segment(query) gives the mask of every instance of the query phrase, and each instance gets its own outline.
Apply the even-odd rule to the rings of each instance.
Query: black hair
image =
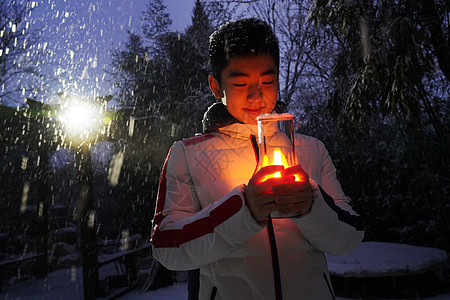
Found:
[[[221,83],[220,75],[222,71],[228,64],[230,58],[238,56],[243,57],[253,55],[257,55],[266,54],[271,56],[274,60],[278,69],[279,65],[279,47],[278,40],[270,25],[262,20],[255,18],[246,18],[228,22],[221,26],[211,34],[209,44],[209,57],[213,75]]]

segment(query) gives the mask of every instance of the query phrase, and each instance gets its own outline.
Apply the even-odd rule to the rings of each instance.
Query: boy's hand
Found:
[[[250,179],[245,192],[246,203],[256,221],[263,222],[267,216],[278,210],[282,214],[295,214],[302,215],[306,213],[311,209],[312,203],[312,188],[309,182],[309,175],[298,165],[285,170],[283,166],[273,165],[262,168]],[[279,177],[270,178],[262,182],[261,181],[268,175],[276,173],[280,171],[283,176]]]
[[[292,203],[290,202],[291,194],[285,192],[284,188],[288,187],[283,185],[289,182],[295,182],[295,176],[290,175],[279,177],[271,178],[261,182],[266,176],[278,172],[284,172],[284,166],[274,165],[261,168],[258,172],[253,175],[247,186],[244,194],[246,203],[250,210],[252,215],[257,222],[263,222],[266,218],[269,215],[273,212],[279,210],[292,209]],[[273,187],[279,185],[279,194],[277,195],[272,192]],[[278,204],[275,200],[276,196],[280,198]]]
[[[311,208],[313,199],[312,192],[312,188],[309,182],[309,175],[302,169],[300,165],[297,165],[286,169],[283,173],[283,177],[289,177],[295,174],[297,181],[284,182],[273,186],[271,190],[275,196],[275,202],[280,205],[284,205],[286,207],[278,210],[282,214],[295,214],[302,215],[308,213]]]

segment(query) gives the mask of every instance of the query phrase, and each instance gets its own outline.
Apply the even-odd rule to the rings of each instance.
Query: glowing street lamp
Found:
[[[107,96],[100,100],[91,102],[78,100],[62,99],[67,101],[60,104],[46,104],[33,99],[26,98],[27,108],[23,110],[5,107],[0,105],[0,121],[7,130],[1,134],[0,140],[13,143],[27,149],[38,151],[39,159],[37,177],[39,184],[37,195],[39,206],[39,236],[37,240],[37,251],[45,254],[38,258],[40,269],[39,276],[44,277],[47,271],[48,225],[47,215],[48,201],[48,194],[47,179],[49,175],[48,170],[48,160],[50,153],[56,150],[61,146],[67,146],[76,148],[76,158],[78,169],[79,198],[75,215],[80,227],[80,248],[82,255],[84,299],[88,300],[97,298],[99,289],[98,276],[97,254],[94,200],[92,185],[92,175],[90,145],[100,140],[111,136],[110,129],[112,117],[117,121],[116,114],[106,111],[106,102],[111,98]],[[22,199],[24,206],[28,200],[28,187],[24,187],[24,193]]]
[[[96,105],[86,101],[71,101],[63,104],[62,103],[61,112],[58,119],[62,125],[64,132],[64,138],[69,140],[70,145],[75,144],[75,146],[95,141],[98,139],[99,134],[105,134],[111,123],[111,118],[105,115],[105,109],[104,105]]]
[[[98,282],[97,245],[95,222],[96,213],[95,211],[93,191],[93,176],[91,167],[91,154],[90,145],[98,141],[100,135],[107,135],[111,122],[111,118],[106,115],[105,106],[95,102],[73,100],[62,104],[60,113],[58,119],[62,125],[63,133],[62,138],[64,143],[76,148],[76,160],[79,165],[78,170],[79,196],[77,208],[75,216],[80,225],[80,245],[82,257],[83,273],[84,299],[94,299],[98,296],[99,286]]]

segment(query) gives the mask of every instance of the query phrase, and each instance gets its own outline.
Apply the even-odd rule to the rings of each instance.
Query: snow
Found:
[[[349,277],[361,277],[392,276],[409,274],[423,272],[436,269],[449,262],[446,252],[437,248],[421,247],[404,244],[398,244],[378,242],[363,242],[357,249],[348,255],[339,257],[335,256],[327,255],[328,266],[331,274]]]
[[[82,273],[80,268],[72,268],[70,269],[64,269],[49,273],[46,279],[36,279],[22,280],[18,278],[8,281],[11,286],[3,289],[0,295],[0,299],[6,299],[4,300],[15,299],[64,299],[68,300],[75,299],[82,299],[83,292],[82,277]]]
[[[70,233],[77,232],[78,228],[75,226],[67,226],[69,227],[65,227],[59,228],[53,231],[56,233]],[[66,206],[61,206],[64,207]]]
[[[75,159],[74,152],[72,148],[59,148],[58,150],[54,152],[49,161],[51,169],[54,170],[58,169],[66,165],[73,165],[75,161]]]
[[[91,154],[92,164],[96,173],[105,174],[107,170],[110,165],[110,161],[116,146],[114,142],[105,141],[101,141],[94,144],[91,148]],[[75,148],[60,148],[53,153],[49,161],[52,170],[54,171],[65,166],[71,165],[75,164]]]
[[[12,289],[5,291],[4,294],[0,294],[0,299],[11,300],[28,300],[51,299],[77,300],[82,299],[83,293],[81,278],[81,270],[77,270],[76,281],[64,281],[70,276],[71,270],[64,270],[49,274],[48,280],[35,280],[31,283],[25,282],[18,284]],[[155,299],[162,300],[187,299],[187,282],[181,282],[167,287],[158,289],[153,291],[141,292],[137,289],[133,290],[118,298],[122,300],[142,300]],[[450,300],[450,294],[445,294],[425,299],[427,300]],[[350,300],[350,298],[336,297],[337,300]]]
[[[119,110],[123,108],[123,105],[116,100],[115,99],[111,99],[113,100],[108,101],[106,107],[107,110],[115,111]]]
[[[142,300],[155,299],[162,300],[187,299],[187,283],[179,283],[165,288],[161,288],[155,291],[153,291],[142,293],[138,291],[132,291],[119,298],[123,300]],[[450,294],[446,294],[424,299],[422,300],[450,300]],[[336,297],[336,300],[354,300],[354,299],[342,297]]]
[[[360,268],[364,269],[364,274],[381,273],[387,274],[393,271],[407,272],[414,271],[421,267],[428,267],[428,263],[441,261],[440,264],[448,262],[448,258],[441,256],[446,253],[438,249],[398,244],[370,242],[365,242],[351,254],[343,257],[328,257],[331,271],[342,274],[361,274]],[[83,298],[82,275],[81,268],[74,268],[61,270],[49,273],[48,278],[40,279],[10,280],[10,286],[5,288],[0,294],[0,299],[10,300],[35,299],[59,299],[70,300]],[[177,282],[173,285],[153,291],[142,292],[137,288],[117,298],[125,300],[157,299],[162,300],[187,299],[187,282]],[[450,293],[442,295],[426,298],[426,300],[450,300]],[[337,297],[338,300],[349,300],[350,298]],[[112,270],[104,270],[100,273],[107,273]]]
[[[26,95],[50,103],[58,103],[62,100],[56,95],[58,91],[63,91],[67,94],[96,96],[110,94],[114,91],[109,74],[104,71],[109,68],[112,54],[116,49],[121,48],[128,38],[128,32],[140,32],[142,12],[146,10],[147,1],[137,0],[108,1],[96,0],[87,1],[69,0],[36,0],[31,2],[34,8],[26,17],[22,25],[31,31],[37,31],[39,40],[31,50],[48,53],[39,65],[39,71],[48,76],[53,76],[53,81],[46,83],[45,92],[41,92],[36,95]],[[181,31],[190,23],[194,0],[182,1],[169,0],[167,5],[173,21],[173,29]],[[19,91],[15,97],[0,99],[0,104],[12,107],[27,107],[23,101],[24,95]],[[19,78],[18,83],[27,81],[22,78]],[[21,26],[15,30],[22,30]]]

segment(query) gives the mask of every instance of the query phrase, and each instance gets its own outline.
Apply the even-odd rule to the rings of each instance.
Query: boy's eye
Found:
[[[235,86],[238,87],[243,87],[247,85],[248,84],[242,83],[241,83],[232,84]]]
[[[274,81],[265,81],[261,83],[264,85],[270,85],[274,83]]]

